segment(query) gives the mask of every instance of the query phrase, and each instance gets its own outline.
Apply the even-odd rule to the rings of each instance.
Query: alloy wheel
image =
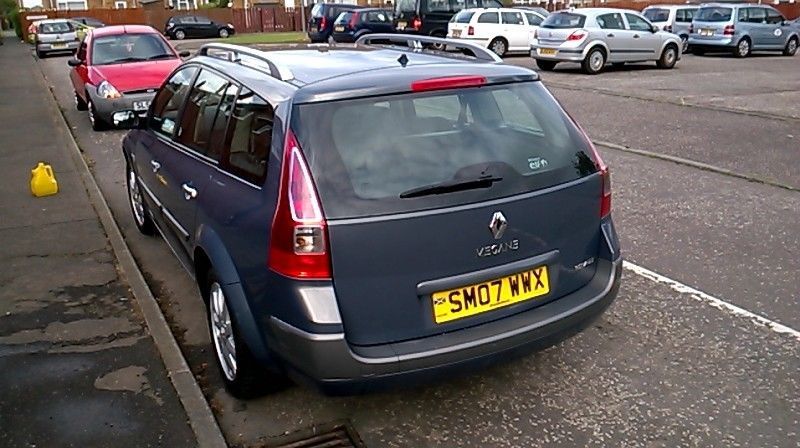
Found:
[[[742,39],[739,43],[737,49],[738,47],[738,53],[740,57],[744,57],[748,55],[750,51],[750,44],[748,40],[746,39]]]
[[[599,51],[595,51],[590,55],[589,64],[593,71],[597,71],[601,70],[604,64],[604,58],[603,54]]]
[[[144,226],[145,222],[145,213],[142,195],[133,169],[129,169],[128,174],[128,183],[129,197],[131,204],[134,218],[140,227]]]
[[[495,53],[500,56],[504,55],[506,51],[506,46],[503,40],[497,39],[492,44],[491,50]]]
[[[224,292],[218,282],[213,282],[210,288],[209,299],[209,309],[211,324],[212,336],[218,360],[225,376],[230,381],[234,381],[237,373],[236,345],[234,340],[233,327]]]

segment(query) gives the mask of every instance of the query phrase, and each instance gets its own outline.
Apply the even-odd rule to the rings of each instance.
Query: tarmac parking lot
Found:
[[[65,57],[49,57],[38,62],[131,250],[169,322],[230,446],[271,446],[288,433],[346,423],[368,447],[539,446],[734,446],[787,447],[800,445],[800,253],[800,57],[760,55],[741,60],[726,56],[685,56],[673,70],[658,70],[654,64],[634,64],[589,77],[578,72],[578,66],[565,65],[542,75],[543,81],[598,145],[612,172],[614,217],[627,263],[619,296],[614,305],[585,332],[554,347],[477,373],[410,389],[348,397],[327,397],[303,386],[293,386],[257,400],[240,401],[225,393],[213,360],[204,307],[195,286],[162,240],[137,234],[127,201],[121,140],[126,131],[92,132],[86,113],[75,110]],[[529,57],[510,57],[508,63],[536,67]]]

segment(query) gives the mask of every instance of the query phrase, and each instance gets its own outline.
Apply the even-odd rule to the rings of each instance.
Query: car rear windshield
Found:
[[[398,12],[416,12],[416,0],[399,0],[396,2],[395,11]]]
[[[171,59],[177,57],[166,42],[157,34],[123,34],[97,37],[93,42],[92,53],[92,65],[99,65],[167,59]]]
[[[311,11],[311,16],[316,18],[323,17],[324,15],[324,9],[323,5],[318,3],[319,4],[314,5],[314,6]]]
[[[344,24],[348,23],[353,15],[353,12],[344,12],[339,15],[336,19],[334,23],[337,24]]]
[[[551,13],[542,23],[540,27],[547,28],[560,29],[579,28],[583,28],[586,18],[585,16],[579,14],[564,12]]]
[[[472,17],[474,16],[475,12],[473,11],[462,11],[458,13],[451,19],[451,22],[456,23],[469,23]]]
[[[596,167],[582,134],[538,81],[482,87],[299,105],[293,114],[292,125],[313,174],[326,216],[332,219],[363,217],[438,208],[485,201],[528,192],[575,180],[596,172]],[[487,178],[501,179],[477,188],[460,191],[409,197],[408,193],[422,187]]]
[[[72,24],[68,22],[56,22],[52,23],[45,23],[40,26],[38,32],[41,34],[49,34],[68,33],[74,31]]]
[[[652,22],[667,22],[669,19],[669,15],[670,11],[668,9],[654,8],[648,8],[643,11],[643,16]]]
[[[732,14],[732,9],[724,7],[701,7],[698,11],[694,18],[696,21],[711,22],[725,22],[730,21]]]

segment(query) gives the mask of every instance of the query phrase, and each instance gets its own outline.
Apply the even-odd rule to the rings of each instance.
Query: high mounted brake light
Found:
[[[466,75],[464,76],[457,76],[433,78],[415,81],[411,83],[411,90],[414,92],[418,92],[459,88],[468,87],[477,87],[486,84],[486,78],[482,76],[470,75]]]

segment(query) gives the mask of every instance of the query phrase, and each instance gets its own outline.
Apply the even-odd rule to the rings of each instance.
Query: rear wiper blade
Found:
[[[450,180],[443,182],[410,189],[400,194],[400,198],[411,198],[429,195],[442,194],[459,191],[482,188],[487,188],[491,187],[493,183],[498,182],[503,180],[503,178],[490,175],[475,178],[465,179]]]

